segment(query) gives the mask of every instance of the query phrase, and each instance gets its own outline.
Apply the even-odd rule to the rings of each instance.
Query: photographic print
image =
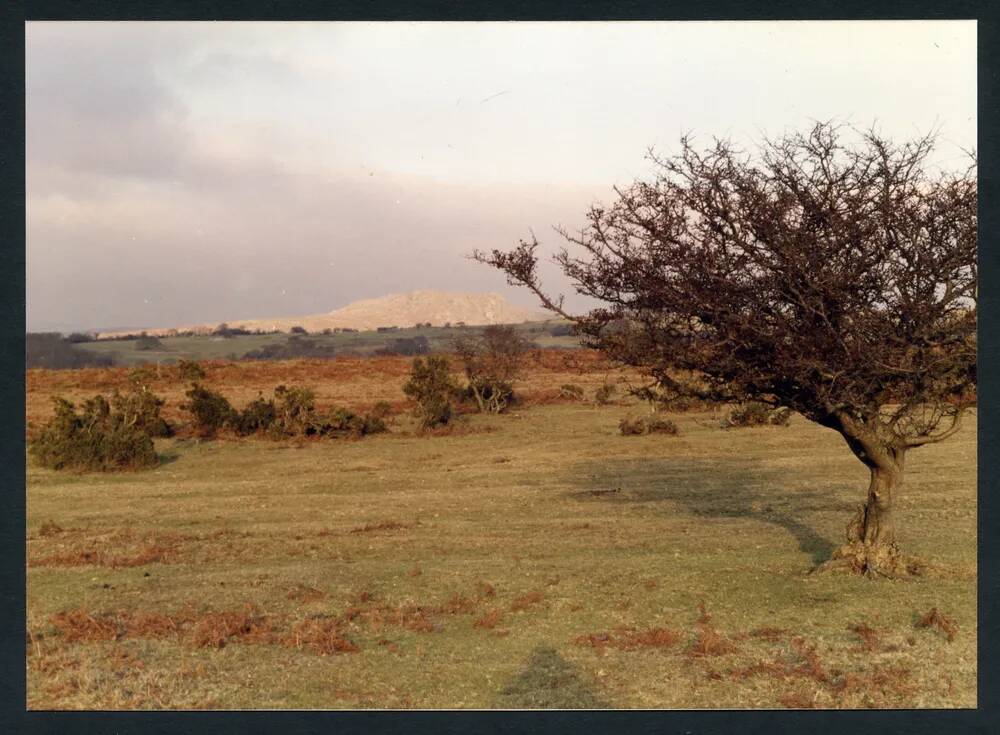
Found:
[[[447,710],[964,709],[977,707],[977,23],[969,20],[804,22],[26,22],[26,667],[28,710]]]

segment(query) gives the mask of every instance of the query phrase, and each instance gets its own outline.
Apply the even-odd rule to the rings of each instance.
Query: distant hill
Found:
[[[357,301],[327,313],[299,316],[226,321],[229,327],[263,331],[274,330],[287,332],[294,326],[300,326],[310,332],[318,332],[324,329],[344,328],[370,330],[380,327],[409,327],[428,322],[433,326],[462,322],[468,325],[513,324],[529,321],[542,321],[552,316],[513,305],[497,293],[475,294],[419,290],[413,292]],[[177,332],[210,333],[219,323],[145,329],[150,336],[168,336]],[[119,337],[130,332],[106,331],[98,335],[99,339]]]

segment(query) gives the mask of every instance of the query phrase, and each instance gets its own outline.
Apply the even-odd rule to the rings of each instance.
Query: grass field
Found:
[[[790,426],[722,431],[715,413],[678,414],[679,437],[620,436],[617,421],[644,408],[623,402],[608,407],[548,400],[564,381],[592,388],[620,374],[574,350],[575,357],[539,357],[522,386],[531,401],[508,416],[469,416],[462,429],[444,436],[419,436],[401,415],[390,434],[353,441],[304,442],[157,440],[164,464],[149,473],[69,476],[28,466],[28,706],[32,708],[465,708],[976,707],[976,430],[974,416],[955,439],[911,452],[898,518],[902,546],[932,563],[925,577],[893,582],[808,572],[843,539],[845,525],[864,495],[868,474],[837,435],[795,416]],[[263,365],[213,364],[207,381],[243,402],[283,381],[314,386],[324,402],[361,405],[384,397],[399,402],[408,361],[383,358]],[[28,417],[44,418],[52,394],[90,395],[125,379],[121,369],[69,372],[29,371]],[[165,372],[155,389],[173,412],[184,385]]]

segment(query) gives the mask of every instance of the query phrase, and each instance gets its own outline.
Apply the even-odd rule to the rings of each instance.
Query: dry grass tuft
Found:
[[[785,707],[791,709],[812,709],[817,708],[817,704],[814,698],[803,692],[799,691],[785,693],[777,700]]]
[[[537,591],[532,591],[516,599],[511,604],[510,610],[515,612],[527,610],[530,607],[540,602],[544,597],[543,592]]]
[[[476,586],[476,591],[478,596],[483,599],[495,597],[496,591],[493,585],[484,581],[477,581]]]
[[[473,622],[474,627],[492,630],[503,622],[503,612],[498,608],[492,608]]]
[[[779,640],[788,633],[785,629],[766,626],[752,630],[749,634],[751,637],[760,638],[771,642],[775,642]]]
[[[477,602],[456,592],[442,605],[438,608],[438,612],[444,614],[468,614],[474,612],[477,606]]]
[[[350,533],[366,533],[384,531],[391,531],[412,528],[416,524],[408,524],[396,521],[381,521],[383,522],[369,523],[363,526],[352,529]]]
[[[287,595],[287,599],[307,603],[321,600],[327,597],[326,593],[318,589],[301,584],[297,584],[294,588],[289,591]]]
[[[309,618],[300,622],[294,626],[289,633],[281,637],[280,641],[283,645],[297,649],[306,648],[322,656],[331,655],[337,653],[352,653],[360,651],[360,648],[342,634],[340,621],[332,618]]]
[[[914,626],[920,628],[936,628],[942,632],[948,642],[953,642],[957,633],[957,625],[953,620],[940,613],[936,607],[932,607],[931,609],[919,617]]]
[[[861,650],[869,652],[875,652],[879,650],[882,645],[881,637],[877,630],[862,622],[848,625],[848,629],[858,635],[861,639],[862,645],[854,650]]]
[[[695,640],[687,650],[688,655],[695,657],[705,657],[731,654],[738,650],[734,644],[711,625],[711,615],[706,611],[705,602],[698,604],[699,616],[696,624],[697,628],[697,634]]]
[[[50,520],[43,523],[39,529],[39,535],[42,537],[50,537],[64,533],[64,529],[53,521]]]

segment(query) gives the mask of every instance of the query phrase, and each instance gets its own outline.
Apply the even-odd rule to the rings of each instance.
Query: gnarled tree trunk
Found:
[[[870,466],[871,476],[866,504],[862,508],[856,521],[849,527],[848,542],[859,542],[872,546],[895,543],[895,530],[893,504],[902,487],[903,476],[902,455],[892,464]]]
[[[866,501],[847,528],[847,544],[834,552],[831,561],[821,565],[820,569],[843,568],[869,576],[899,577],[917,572],[915,564],[906,561],[897,546],[894,512],[894,505],[902,488],[906,447],[882,440],[875,428],[845,417],[839,417],[841,433],[854,453],[870,469],[870,479]]]

